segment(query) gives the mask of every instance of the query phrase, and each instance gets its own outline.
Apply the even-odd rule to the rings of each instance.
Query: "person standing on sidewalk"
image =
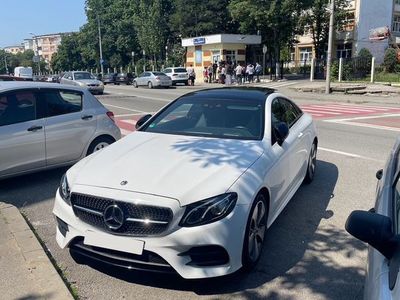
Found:
[[[252,83],[253,82],[254,70],[254,66],[251,64],[249,64],[246,69],[246,73],[248,78],[247,78],[249,83]]]
[[[262,71],[262,67],[257,61],[255,69],[256,81],[258,83],[260,82],[260,78],[259,78]]]
[[[212,66],[213,71],[213,75],[212,79],[214,83],[216,80],[217,71],[218,67],[217,61],[216,60]]]
[[[243,68],[240,63],[236,66],[235,71],[235,72],[237,83],[237,84],[241,85],[242,84],[242,80],[243,76],[242,77],[243,69]]]
[[[194,86],[195,76],[196,78],[194,68],[193,69],[192,64],[190,64],[190,65],[187,69],[188,74],[189,78],[189,85]]]
[[[213,71],[213,67],[212,64],[210,64],[207,69],[208,71],[209,78],[207,79],[209,79],[209,83],[212,83],[213,81],[213,77],[215,76]]]

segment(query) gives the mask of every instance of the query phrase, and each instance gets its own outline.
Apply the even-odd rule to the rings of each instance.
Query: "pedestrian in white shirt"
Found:
[[[239,64],[238,64],[235,69],[235,73],[237,80],[237,82],[239,85],[242,84],[243,77],[242,75],[243,71],[243,67]]]

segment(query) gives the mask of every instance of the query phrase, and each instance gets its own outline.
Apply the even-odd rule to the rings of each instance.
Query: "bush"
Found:
[[[397,52],[396,50],[392,48],[388,48],[385,52],[384,60],[383,64],[386,72],[394,72],[395,69],[397,64]]]

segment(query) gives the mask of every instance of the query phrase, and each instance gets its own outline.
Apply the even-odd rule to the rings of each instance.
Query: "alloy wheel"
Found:
[[[260,199],[257,203],[251,216],[248,241],[248,249],[249,257],[253,262],[257,261],[261,253],[262,248],[265,235],[266,228],[266,224],[265,219],[266,209],[264,201]]]

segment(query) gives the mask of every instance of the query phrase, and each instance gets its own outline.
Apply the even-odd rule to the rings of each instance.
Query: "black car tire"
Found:
[[[148,84],[148,88],[151,89],[153,88],[153,85],[151,81],[149,81]]]
[[[185,81],[184,85],[187,86],[188,86],[189,82],[188,84],[188,81]]]
[[[242,266],[243,270],[248,271],[252,270],[258,262],[262,254],[262,249],[264,244],[267,227],[268,210],[267,201],[263,193],[259,193],[256,197],[251,207],[246,227],[246,230],[243,243],[242,256]],[[250,253],[249,247],[250,233],[256,234],[255,239],[262,240],[255,246],[259,248],[257,257],[252,257],[254,253]],[[253,214],[254,214],[256,208],[259,210],[261,206],[264,207],[264,212],[260,221],[256,224]],[[259,228],[264,228],[262,232],[260,237],[257,235]]]
[[[94,140],[92,142],[89,147],[87,152],[87,156],[95,152],[96,148],[100,146],[101,145],[105,145],[100,147],[103,148],[104,148],[107,143],[107,146],[110,145],[116,141],[111,137],[109,136],[101,136],[99,137],[98,137]]]
[[[312,145],[307,165],[307,171],[303,182],[306,184],[308,184],[312,182],[314,178],[315,174],[316,164],[317,148],[317,144],[315,141]]]
[[[135,88],[138,88],[138,85],[136,81],[134,81],[133,84]]]

